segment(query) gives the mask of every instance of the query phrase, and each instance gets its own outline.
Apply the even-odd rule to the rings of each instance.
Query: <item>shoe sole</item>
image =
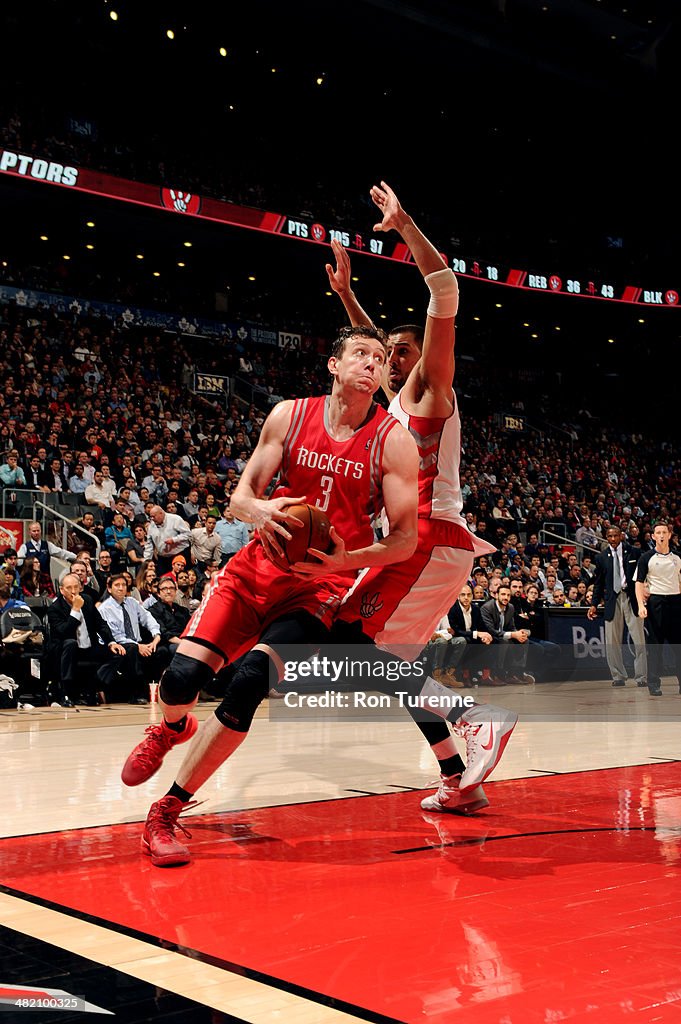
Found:
[[[501,758],[508,742],[518,722],[518,716],[507,729],[507,730],[498,740],[498,745],[484,771],[481,777],[461,788],[460,789],[461,794],[465,796],[484,783],[496,766]]]
[[[165,857],[155,856],[151,850],[148,841],[142,836],[141,847],[143,853],[151,858],[152,865],[160,867],[181,866],[191,862],[191,855],[188,853],[180,859],[181,855],[175,854],[170,854]]]
[[[463,805],[460,804],[455,807],[450,808],[439,804],[436,806],[424,806],[426,800],[421,803],[422,810],[438,813],[459,815],[460,816],[469,816],[489,806],[489,800],[485,797]]]

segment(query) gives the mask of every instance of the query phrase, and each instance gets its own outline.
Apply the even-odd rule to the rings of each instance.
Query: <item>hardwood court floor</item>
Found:
[[[431,756],[411,723],[401,716],[384,721],[281,720],[281,709],[264,705],[247,742],[206,788],[205,803],[186,815],[195,863],[178,869],[155,869],[138,851],[140,824],[151,801],[166,791],[182,752],[172,751],[159,775],[143,787],[127,790],[120,781],[121,762],[158,710],[126,707],[0,713],[0,766],[6,785],[0,844],[0,1010],[16,1019],[25,1012],[2,1004],[3,992],[17,985],[65,990],[130,1022],[148,1020],[310,1024],[356,1020],[472,1024],[532,1024],[540,1022],[681,1021],[681,766],[678,759],[681,699],[671,678],[657,701],[632,687],[614,691],[604,682],[479,691],[479,697],[518,707],[522,719],[487,789],[491,807],[474,818],[428,815],[418,805],[433,776]],[[49,1017],[32,1010],[30,1021]]]

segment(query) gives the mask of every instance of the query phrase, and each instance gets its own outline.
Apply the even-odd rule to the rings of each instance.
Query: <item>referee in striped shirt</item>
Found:
[[[654,549],[646,552],[640,557],[634,576],[640,617],[646,620],[648,635],[649,658],[648,667],[648,688],[652,696],[662,696],[661,679],[663,664],[663,645],[666,640],[671,646],[680,694],[681,690],[681,558],[670,550],[671,529],[665,522],[658,522],[653,531]]]

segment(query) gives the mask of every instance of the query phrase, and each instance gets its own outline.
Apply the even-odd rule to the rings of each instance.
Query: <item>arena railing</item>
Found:
[[[563,535],[547,529],[543,527],[539,532],[540,539],[551,537],[562,544],[568,544],[598,554],[602,551],[602,548],[596,548],[578,541],[574,539],[570,539]]]
[[[73,530],[86,536],[89,543],[95,542],[96,556],[98,560],[101,547],[101,542],[96,536],[60,512],[41,501],[34,501],[34,512],[36,508],[41,509],[43,530],[47,535],[51,519],[61,521],[61,537],[59,545],[66,550],[68,543],[68,531]],[[58,537],[58,524],[56,521],[53,525],[56,537]]]

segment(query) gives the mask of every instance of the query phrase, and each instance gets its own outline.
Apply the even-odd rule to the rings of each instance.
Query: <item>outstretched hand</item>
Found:
[[[350,291],[351,283],[351,268],[350,259],[345,249],[339,241],[335,239],[331,241],[331,247],[336,261],[336,265],[335,269],[329,262],[325,265],[331,289],[338,294],[342,294]]]
[[[387,231],[392,229],[399,230],[400,225],[406,216],[394,192],[385,181],[381,181],[380,186],[374,185],[369,192],[372,200],[382,214],[383,220],[373,225],[374,232]]]

